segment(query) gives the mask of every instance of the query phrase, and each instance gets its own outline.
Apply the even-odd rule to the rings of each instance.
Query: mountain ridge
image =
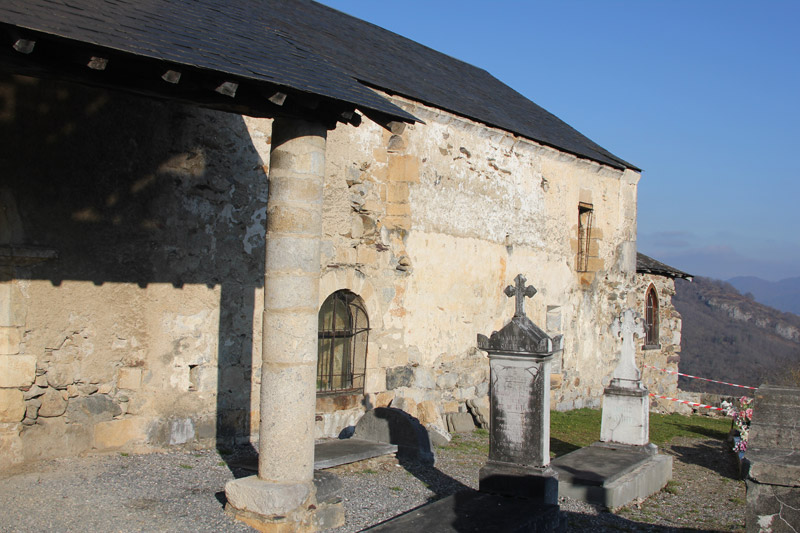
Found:
[[[754,276],[737,276],[727,281],[742,294],[752,294],[756,301],[779,310],[800,315],[800,276],[787,278],[773,282]]]
[[[677,279],[673,304],[682,317],[682,330],[680,372],[756,387],[763,383],[788,384],[800,381],[800,316],[764,305],[740,293],[731,283],[696,276],[693,282]],[[703,382],[680,377],[679,386],[685,390],[736,395],[742,393],[731,387]]]

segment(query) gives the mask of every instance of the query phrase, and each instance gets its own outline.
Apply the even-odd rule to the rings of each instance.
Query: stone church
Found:
[[[550,405],[560,410],[599,405],[621,346],[609,326],[624,309],[633,308],[645,319],[650,334],[638,357],[677,369],[681,320],[670,304],[673,278],[687,276],[636,254],[637,185],[641,170],[604,149],[483,70],[312,1],[121,0],[99,4],[88,0],[5,0],[0,9],[0,467],[94,451],[151,451],[177,446],[204,448],[261,440],[263,466],[276,479],[307,483],[314,439],[345,434],[368,408],[390,405],[405,410],[430,428],[446,428],[445,417],[487,397],[488,358],[476,348],[476,333],[500,329],[515,307],[502,291],[520,272],[539,290],[526,311],[550,335],[563,335],[563,349],[555,356]],[[646,384],[662,393],[674,393],[676,383],[653,378]]]

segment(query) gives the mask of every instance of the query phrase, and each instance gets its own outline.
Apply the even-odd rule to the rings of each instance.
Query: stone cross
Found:
[[[634,381],[640,380],[641,375],[635,363],[635,336],[640,338],[644,336],[644,331],[636,311],[627,308],[619,318],[615,319],[611,329],[614,335],[622,338],[622,348],[619,363],[613,374],[613,379],[618,379]]]
[[[514,280],[516,285],[510,285],[505,288],[504,292],[509,298],[516,295],[515,310],[515,317],[521,317],[525,316],[524,309],[524,296],[531,298],[537,293],[537,289],[531,285],[526,287],[525,284],[527,280],[522,274],[519,274]]]

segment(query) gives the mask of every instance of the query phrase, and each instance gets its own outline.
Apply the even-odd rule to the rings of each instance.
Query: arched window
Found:
[[[646,295],[645,324],[645,346],[657,346],[659,342],[659,307],[657,294],[655,288],[651,285],[648,289]]]
[[[322,305],[319,314],[317,381],[317,393],[328,393],[363,390],[365,372],[369,323],[362,299],[356,294],[346,290],[340,290],[330,295]]]

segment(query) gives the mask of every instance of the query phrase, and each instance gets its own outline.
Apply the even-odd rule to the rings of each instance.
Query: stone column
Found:
[[[325,163],[326,129],[323,125],[294,119],[275,119],[273,126],[268,195],[260,409],[259,458],[258,475],[228,483],[225,493],[233,509],[265,517],[278,516],[283,521],[295,515],[299,520],[305,508],[314,503],[313,479],[319,277],[323,179]]]

